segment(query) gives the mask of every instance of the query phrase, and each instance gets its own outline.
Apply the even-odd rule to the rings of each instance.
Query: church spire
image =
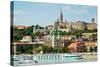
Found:
[[[92,23],[95,23],[95,19],[93,17],[91,20]]]
[[[63,13],[61,8],[60,17],[60,22],[63,22]]]

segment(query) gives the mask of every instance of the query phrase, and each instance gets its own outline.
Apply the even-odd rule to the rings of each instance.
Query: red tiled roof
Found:
[[[96,46],[98,44],[95,42],[84,42],[87,47],[88,45],[91,46]]]
[[[77,43],[71,43],[68,47],[70,50],[72,47],[75,51],[77,48]]]
[[[96,46],[96,42],[74,42],[76,43],[71,43],[68,47],[69,49],[72,48],[76,50],[77,49],[77,45],[81,45],[84,44],[86,46]]]
[[[32,26],[14,26],[18,29],[23,29],[31,27]]]

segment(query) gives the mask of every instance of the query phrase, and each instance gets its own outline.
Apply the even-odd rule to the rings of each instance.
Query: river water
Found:
[[[97,56],[95,55],[85,55],[71,54],[35,54],[31,55],[13,55],[12,58],[11,63],[15,66],[28,65],[36,65],[49,64],[53,64],[66,63],[82,62],[92,61],[96,61],[97,60]]]

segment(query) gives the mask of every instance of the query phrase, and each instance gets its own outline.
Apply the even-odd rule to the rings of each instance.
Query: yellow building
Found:
[[[80,21],[76,21],[78,22],[73,22],[72,24],[72,28],[78,30],[84,30],[85,29],[85,25],[84,22]]]
[[[87,24],[87,28],[88,30],[92,30],[97,29],[97,23],[96,25],[95,20],[96,19],[92,18],[90,23]]]

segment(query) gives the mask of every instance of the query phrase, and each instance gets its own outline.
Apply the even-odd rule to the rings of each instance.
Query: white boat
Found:
[[[19,61],[17,65],[26,66],[24,65],[28,66],[26,65],[32,65],[36,64],[36,62],[32,60],[22,60],[24,61]]]
[[[64,54],[63,57],[81,57],[81,55],[73,54]]]

